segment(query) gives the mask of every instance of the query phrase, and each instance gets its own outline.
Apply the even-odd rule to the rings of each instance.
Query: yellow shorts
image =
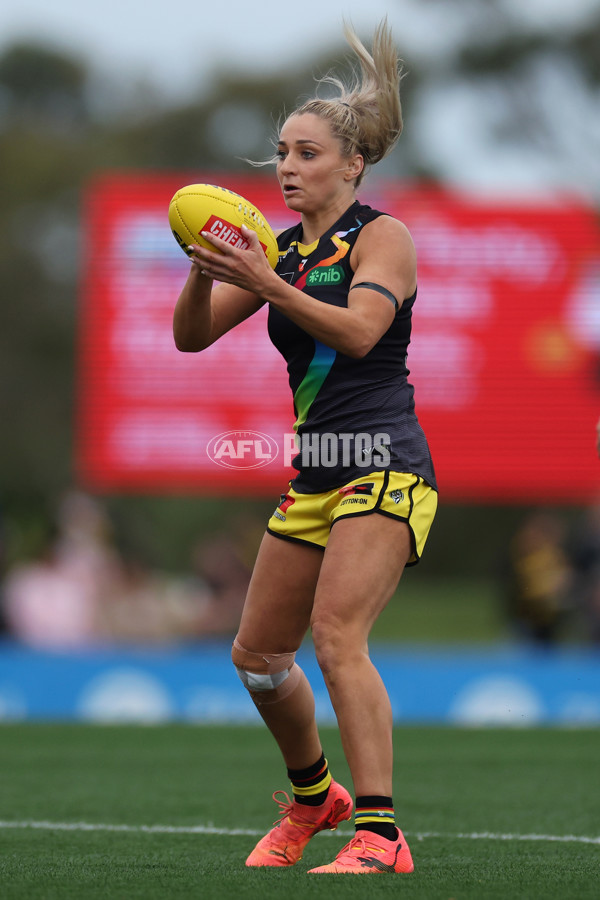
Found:
[[[418,475],[384,470],[356,479],[343,487],[317,494],[297,493],[291,486],[287,493],[281,495],[281,501],[268,522],[267,531],[273,535],[288,540],[325,548],[332,525],[339,519],[366,515],[376,512],[406,522],[411,530],[413,551],[407,565],[415,565],[420,559],[437,507],[437,492]]]

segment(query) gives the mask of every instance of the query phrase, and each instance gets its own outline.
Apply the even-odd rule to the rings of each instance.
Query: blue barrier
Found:
[[[229,644],[211,642],[176,648],[89,648],[75,652],[34,651],[6,641],[0,644],[0,720],[66,720],[96,722],[141,722],[256,723],[261,722],[229,661]],[[445,723],[463,725],[502,725],[523,726],[546,725],[600,726],[600,653],[586,650],[560,650],[536,653],[517,647],[454,648],[377,645],[370,652],[387,686],[396,723]],[[307,645],[297,656],[315,690],[318,719],[325,724],[336,721],[311,647]]]

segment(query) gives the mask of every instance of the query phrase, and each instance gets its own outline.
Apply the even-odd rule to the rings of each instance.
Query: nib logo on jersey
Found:
[[[268,465],[275,460],[279,452],[277,444],[272,438],[265,434],[253,431],[229,431],[212,438],[207,445],[207,454],[212,461],[218,465],[234,469],[254,469]]]
[[[334,264],[326,267],[318,266],[308,272],[306,280],[307,286],[322,285],[336,285],[341,283],[344,278],[344,270],[341,265]]]

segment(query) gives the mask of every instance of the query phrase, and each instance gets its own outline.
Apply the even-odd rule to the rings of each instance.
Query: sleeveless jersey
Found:
[[[286,360],[296,419],[294,426],[299,452],[292,462],[298,473],[291,484],[300,493],[325,492],[383,468],[418,475],[436,489],[434,470],[426,439],[415,413],[413,388],[407,380],[406,354],[410,338],[412,309],[417,292],[403,301],[389,329],[366,356],[357,360],[334,350],[314,338],[278,310],[269,307],[268,327],[270,339]],[[278,237],[279,259],[276,271],[282,279],[321,302],[342,307],[347,306],[348,293],[354,273],[350,265],[351,252],[363,226],[384,214],[356,201],[318,241],[306,247],[299,243],[302,233],[301,223],[286,230]]]

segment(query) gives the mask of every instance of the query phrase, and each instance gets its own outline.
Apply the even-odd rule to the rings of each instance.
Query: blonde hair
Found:
[[[327,99],[316,97],[300,104],[291,115],[313,114],[328,121],[333,134],[340,142],[343,155],[348,157],[358,154],[364,158],[365,166],[355,182],[357,188],[365,175],[366,167],[377,163],[387,155],[400,137],[403,125],[400,95],[400,82],[402,78],[402,70],[392,38],[391,30],[385,17],[374,32],[371,54],[365,47],[351,26],[344,24],[345,37],[358,59],[361,71],[355,75],[353,83],[347,86],[337,76],[329,75],[319,79],[319,84],[326,83],[334,86],[340,94],[336,97]]]

